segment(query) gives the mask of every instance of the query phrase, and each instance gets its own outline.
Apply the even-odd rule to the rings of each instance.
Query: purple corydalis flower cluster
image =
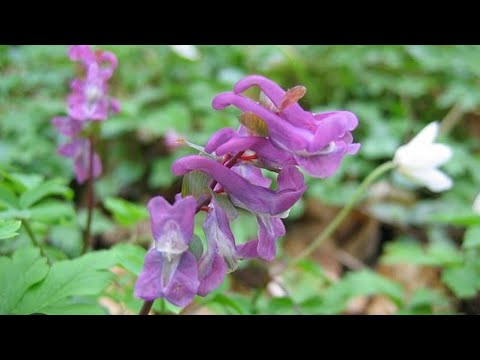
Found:
[[[306,191],[304,177],[297,167],[303,168],[308,174],[319,177],[326,177],[333,174],[346,154],[355,154],[361,145],[353,144],[352,132],[359,122],[353,113],[342,111],[314,114],[303,110],[297,102],[305,94],[305,88],[298,86],[286,92],[271,80],[256,75],[247,77],[236,84],[233,92],[218,95],[213,102],[213,108],[220,109],[232,104],[244,112],[240,117],[242,124],[237,130],[229,128],[222,129],[213,135],[205,147],[205,154],[186,156],[176,161],[171,168],[177,177],[194,171],[206,174],[209,180],[207,194],[198,197],[177,195],[173,206],[160,197],[153,198],[149,204],[152,229],[156,245],[146,255],[144,268],[136,284],[135,295],[147,301],[164,298],[178,306],[184,306],[191,302],[196,294],[204,296],[219,286],[227,273],[235,270],[239,260],[251,258],[274,260],[276,253],[276,240],[286,234],[282,219],[287,217],[290,210]],[[242,209],[256,217],[258,228],[257,237],[243,244],[237,244],[229,224],[238,217],[238,209]],[[201,210],[206,211],[207,215],[203,226],[207,247],[199,252],[193,229],[195,214]],[[258,103],[239,94],[254,84],[262,89],[262,100]],[[277,173],[276,188],[272,188],[272,180],[263,174],[262,168]]]
[[[235,106],[243,112],[243,116],[254,116],[262,120],[268,128],[268,133],[263,136],[250,136],[248,129],[242,127],[236,132],[231,129],[222,129],[217,132],[206,147],[206,151],[215,151],[218,156],[228,152],[244,151],[249,149],[255,151],[265,165],[277,168],[289,165],[297,165],[304,169],[311,176],[323,178],[333,175],[346,154],[357,154],[361,144],[354,144],[351,132],[358,126],[358,119],[353,113],[346,111],[337,111],[314,114],[302,109],[297,101],[307,92],[303,86],[297,86],[287,92],[271,80],[259,75],[252,75],[243,79],[236,84],[233,91],[220,94],[213,99],[213,107],[218,110],[223,109],[228,106]],[[262,102],[256,102],[240,94],[253,86],[258,86],[262,91]]]
[[[76,178],[79,183],[84,183],[89,177],[89,160],[90,140],[81,134],[90,122],[106,120],[110,114],[118,112],[120,108],[119,102],[108,95],[108,81],[112,76],[118,64],[116,57],[113,53],[99,50],[94,51],[87,45],[76,45],[69,48],[69,60],[80,62],[83,76],[72,81],[70,85],[71,91],[67,99],[68,109],[68,116],[56,117],[51,121],[59,133],[69,138],[69,142],[60,146],[57,152],[63,156],[73,159]],[[101,176],[102,168],[99,156],[95,153],[93,157],[93,177]]]

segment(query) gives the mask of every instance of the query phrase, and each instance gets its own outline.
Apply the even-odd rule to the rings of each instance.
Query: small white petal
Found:
[[[418,169],[434,168],[446,163],[452,156],[452,151],[449,146],[442,144],[429,144],[427,145],[423,144],[416,146],[409,144],[400,147],[396,150],[394,161],[401,166]]]
[[[452,179],[445,174],[441,171],[436,169],[427,169],[423,170],[419,170],[411,171],[406,175],[410,177],[415,181],[426,186],[430,190],[434,192],[441,192],[450,189],[453,185]]]
[[[170,45],[170,48],[178,55],[186,59],[193,61],[200,59],[200,54],[197,48],[193,45]]]
[[[429,124],[424,128],[411,140],[409,144],[413,145],[428,144],[432,144],[435,140],[438,134],[439,130],[439,126],[438,122],[433,122]]]
[[[479,194],[474,201],[473,206],[473,211],[480,215],[480,194]]]

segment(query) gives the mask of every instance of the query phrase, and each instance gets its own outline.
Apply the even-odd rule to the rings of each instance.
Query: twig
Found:
[[[89,140],[90,144],[89,151],[88,177],[87,192],[87,217],[84,237],[83,248],[82,253],[86,253],[92,244],[91,237],[91,227],[92,219],[94,204],[94,158],[95,150],[94,137],[90,135]]]

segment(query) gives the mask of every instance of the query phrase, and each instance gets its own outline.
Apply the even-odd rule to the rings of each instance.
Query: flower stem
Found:
[[[313,253],[324,241],[330,237],[333,233],[342,223],[353,208],[361,198],[364,193],[370,186],[375,181],[386,173],[394,168],[395,166],[393,162],[389,161],[379,166],[370,173],[359,186],[350,200],[340,212],[336,216],[333,220],[315,240],[301,253],[290,262],[282,271],[293,266]]]
[[[92,218],[94,206],[94,164],[95,144],[94,137],[90,135],[89,140],[90,144],[89,153],[88,173],[87,194],[87,216],[82,253],[85,254],[92,244],[91,237],[91,228]]]
[[[139,315],[149,315],[149,313],[153,305],[154,301],[144,301],[144,302],[141,309],[139,313]]]
[[[40,250],[40,254],[47,259],[48,264],[52,265],[50,259],[47,255],[42,245],[37,241],[36,237],[33,232],[29,223],[27,220],[23,219],[22,222],[25,229],[28,235],[31,240],[32,244]]]

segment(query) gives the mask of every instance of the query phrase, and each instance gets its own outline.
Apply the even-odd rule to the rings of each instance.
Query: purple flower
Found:
[[[72,81],[71,86],[72,91],[68,98],[69,115],[75,119],[83,121],[99,121],[104,120],[108,117],[109,113],[115,113],[119,111],[119,104],[117,100],[111,99],[108,95],[108,89],[107,78],[96,62],[88,65],[85,79],[76,79]]]
[[[150,200],[148,207],[150,213],[151,227],[155,242],[155,246],[148,252],[145,258],[144,267],[135,286],[135,296],[146,301],[152,301],[158,298],[164,298],[173,304],[182,307],[188,305],[193,299],[197,292],[199,285],[197,265],[194,255],[188,249],[193,237],[194,219],[197,204],[192,195],[181,199],[177,198],[174,205],[170,205],[163,197],[156,197]]]
[[[58,149],[58,153],[63,156],[74,160],[74,169],[78,183],[82,184],[89,179],[89,164],[90,140],[83,138],[75,139],[70,143],[63,144]],[[100,158],[97,153],[94,153],[93,160],[93,177],[96,178],[100,176],[102,172],[102,167]]]
[[[225,211],[216,201],[212,200],[209,212],[203,225],[208,247],[205,253],[200,260],[198,265],[199,273],[200,285],[198,289],[198,294],[204,296],[222,284],[227,272],[233,272],[237,267],[237,262],[236,249],[234,237],[231,231],[229,221]]]
[[[221,94],[215,97],[212,104],[213,108],[219,110],[231,105],[235,106],[245,113],[251,113],[262,119],[268,127],[268,138],[277,147],[291,154],[298,165],[305,169],[310,175],[322,178],[331,176],[338,167],[343,157],[347,154],[355,154],[361,145],[352,143],[353,139],[351,132],[358,126],[358,119],[353,113],[346,111],[339,111],[315,114],[303,110],[297,101],[305,92],[304,88],[297,87],[292,91],[286,92],[274,82],[264,77],[257,75],[252,75],[241,80],[234,86],[234,91]],[[259,86],[271,103],[270,107],[263,106],[246,97],[238,94],[253,86]]]
[[[278,177],[278,187],[276,191],[260,186],[254,185],[247,180],[230,169],[217,162],[201,156],[193,155],[176,160],[172,166],[173,173],[178,176],[183,175],[191,171],[198,170],[206,173],[223,186],[227,194],[235,198],[236,205],[255,213],[278,215],[283,213],[292,207],[300,198],[306,189],[303,176],[296,168],[292,166],[283,168]]]
[[[60,134],[71,137],[74,137],[80,133],[83,127],[83,123],[82,122],[69,117],[55,117],[52,119],[52,123]]]
[[[116,57],[113,53],[105,51],[99,50],[93,52],[89,45],[72,45],[69,50],[69,56],[70,60],[75,61],[80,61],[87,69],[93,64],[97,64],[100,68],[101,73],[102,77],[106,80],[112,76],[114,71],[118,65],[118,61]]]

